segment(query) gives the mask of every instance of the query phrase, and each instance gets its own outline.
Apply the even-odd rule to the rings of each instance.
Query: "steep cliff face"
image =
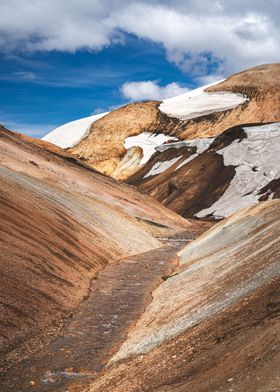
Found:
[[[235,390],[247,392],[277,390],[279,386],[279,328],[280,322],[279,261],[280,253],[279,230],[280,201],[275,200],[262,203],[239,212],[219,223],[179,252],[180,261],[177,271],[167,278],[153,294],[153,301],[147,308],[118,351],[112,358],[106,370],[93,383],[91,392],[115,390],[117,392],[146,390],[144,391],[226,391]]]
[[[70,147],[70,152],[87,162],[98,170],[113,177],[124,179],[130,176],[140,168],[143,163],[133,155],[136,151],[132,150],[127,154],[128,149],[125,145],[126,138],[148,132],[155,134],[164,134],[176,137],[180,140],[215,137],[226,129],[235,125],[247,123],[259,123],[280,121],[280,64],[267,64],[269,65],[258,66],[231,76],[222,82],[200,88],[162,102],[150,101],[130,104],[111,112],[81,120],[77,123],[69,123],[47,135],[44,139],[65,148]],[[136,147],[132,145],[128,148]]]

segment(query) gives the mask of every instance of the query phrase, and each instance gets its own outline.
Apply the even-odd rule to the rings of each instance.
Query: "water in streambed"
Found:
[[[107,266],[99,273],[97,278],[92,281],[91,290],[87,299],[83,302],[66,322],[59,336],[47,347],[33,358],[22,362],[3,375],[0,380],[0,392],[23,392],[30,391],[43,392],[74,391],[80,389],[81,384],[89,382],[105,366],[109,359],[117,350],[125,339],[127,332],[135,323],[151,300],[151,293],[160,283],[163,277],[171,274],[175,267],[177,259],[176,255],[177,247],[168,246],[127,258]]]

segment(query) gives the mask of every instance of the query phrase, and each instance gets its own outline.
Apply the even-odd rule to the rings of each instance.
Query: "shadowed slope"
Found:
[[[279,159],[280,147],[280,123],[273,123],[269,124],[248,124],[232,127],[213,139],[198,139],[191,141],[172,143],[161,146],[144,167],[126,181],[137,186],[154,197],[172,210],[186,217],[196,217],[210,219],[219,219],[227,216],[243,207],[265,200],[279,197],[279,191],[280,163]],[[199,154],[198,147],[203,141],[204,145]]]

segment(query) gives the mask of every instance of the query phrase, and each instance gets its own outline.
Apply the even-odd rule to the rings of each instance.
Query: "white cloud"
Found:
[[[66,1],[50,0],[12,0],[6,1],[0,0],[0,50],[7,52],[22,50],[56,50],[73,52],[80,49],[99,50],[115,42],[124,40],[124,32],[161,44],[166,50],[167,58],[185,71],[194,71],[198,76],[212,72],[213,61],[217,72],[226,73],[266,62],[275,62],[280,60],[280,9],[278,0],[230,0],[224,1],[206,0],[202,1],[192,0],[103,0],[70,0]]]
[[[103,113],[107,111],[106,109],[99,107],[95,108],[90,114],[90,115],[94,115]]]
[[[182,87],[176,83],[171,83],[165,86],[159,86],[156,82],[150,81],[143,81],[139,82],[128,82],[123,85],[121,89],[123,95],[126,98],[133,101],[148,100],[161,100],[175,96],[183,93],[188,91],[189,89]]]
[[[203,86],[214,83],[223,79],[224,78],[223,75],[219,74],[211,74],[207,75],[201,76],[197,78],[197,81],[200,86]]]
[[[17,72],[14,72],[14,75],[23,80],[28,81],[32,81],[36,79],[36,75],[34,73],[26,71],[21,71]]]

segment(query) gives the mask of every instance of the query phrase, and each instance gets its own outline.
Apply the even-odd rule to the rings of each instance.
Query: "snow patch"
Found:
[[[178,156],[180,157],[176,157],[168,161],[157,162],[152,168],[143,178],[146,178],[154,175],[159,174],[163,172],[173,165],[173,164],[179,160],[182,156]]]
[[[187,146],[194,146],[197,148],[196,153],[190,156],[183,161],[176,167],[175,171],[177,170],[192,160],[200,154],[206,150],[207,150],[210,145],[214,139],[215,138],[207,138],[203,139],[194,139],[187,142],[185,142]]]
[[[192,155],[187,158],[176,167],[175,171],[187,163],[206,150],[210,145],[214,139],[215,138],[206,138],[202,139],[195,139],[166,144],[156,147],[156,151],[162,152],[172,148],[179,149],[186,147],[196,147],[196,153]]]
[[[243,207],[258,203],[260,197],[259,191],[271,181],[280,177],[280,122],[277,123],[243,128],[248,138],[240,140],[235,140],[228,146],[216,152],[223,156],[225,166],[232,165],[236,167],[236,173],[230,184],[223,195],[210,207],[201,211],[195,215],[199,218],[202,218],[212,214],[216,218],[222,218],[230,215]]]
[[[209,87],[215,85],[224,81],[225,80],[220,80],[219,82],[212,83],[175,97],[164,100],[159,107],[159,110],[168,115],[183,120],[187,120],[207,115],[211,113],[224,111],[235,107],[247,101],[249,99],[241,94],[239,94],[228,92],[222,92],[208,93],[203,90]]]
[[[208,148],[214,139],[215,138],[202,138],[200,139],[194,139],[182,141],[171,143],[161,145],[157,147],[156,146],[156,151],[162,152],[172,148],[176,149],[180,149],[186,147],[196,147],[197,149],[197,153],[199,154],[201,153]]]
[[[143,152],[143,157],[140,164],[142,165],[146,163],[154,153],[156,151],[156,147],[160,145],[161,145],[169,140],[173,141],[178,140],[176,137],[172,137],[168,135],[162,134],[155,134],[148,132],[143,132],[138,135],[125,138],[124,148],[128,149],[132,147],[138,147],[142,148]]]
[[[175,171],[176,171],[186,164],[191,161],[196,157],[197,157],[198,154],[196,153],[194,154],[193,154],[184,160],[176,167]]]
[[[100,119],[110,112],[105,112],[70,122],[63,125],[55,129],[44,137],[41,139],[50,142],[64,149],[73,147],[76,145],[89,134],[91,126],[94,122]]]

